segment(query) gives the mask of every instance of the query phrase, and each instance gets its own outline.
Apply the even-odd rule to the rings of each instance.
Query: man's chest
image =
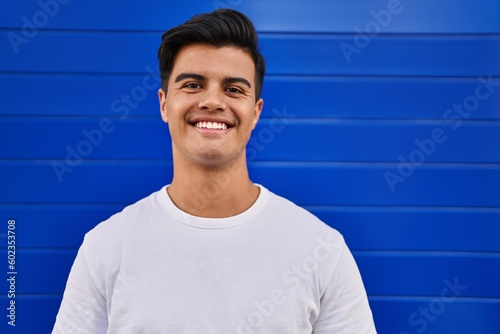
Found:
[[[238,334],[243,333],[312,333],[312,325],[319,314],[319,298],[317,279],[313,273],[307,273],[287,264],[251,258],[237,260],[225,257],[218,260],[195,261],[176,260],[165,258],[149,259],[147,263],[123,266],[117,275],[112,291],[108,291],[109,333],[173,333],[177,334],[190,333]]]

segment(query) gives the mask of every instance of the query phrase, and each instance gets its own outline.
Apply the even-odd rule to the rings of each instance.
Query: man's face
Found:
[[[160,106],[163,120],[168,123],[173,145],[173,151],[175,159],[185,159],[190,162],[208,166],[220,166],[245,159],[245,147],[252,131],[257,123],[263,104],[263,99],[255,100],[255,66],[249,54],[235,47],[216,47],[204,44],[194,44],[182,48],[177,55],[168,84],[167,92],[159,90]]]

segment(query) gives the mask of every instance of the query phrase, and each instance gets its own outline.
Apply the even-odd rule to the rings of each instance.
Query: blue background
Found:
[[[0,264],[0,310],[7,308],[7,221],[15,218],[17,243],[16,328],[7,326],[6,310],[0,313],[0,333],[50,333],[59,306],[69,270],[85,232],[115,212],[167,184],[172,176],[171,146],[167,126],[160,120],[157,96],[158,83],[156,54],[162,32],[194,15],[221,7],[232,7],[249,15],[260,33],[261,49],[268,63],[263,95],[265,102],[262,118],[248,147],[251,178],[313,212],[344,235],[355,256],[363,276],[379,333],[500,333],[500,2],[493,0],[411,0],[331,1],[324,0],[116,1],[45,0],[39,1],[1,1],[0,22]],[[444,289],[454,284],[460,288],[446,291],[446,301],[441,297]],[[462,114],[452,111],[462,107]]]

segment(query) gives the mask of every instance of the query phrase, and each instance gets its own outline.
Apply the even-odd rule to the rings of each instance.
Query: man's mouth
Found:
[[[226,123],[220,122],[215,122],[197,121],[199,122],[195,122],[194,125],[196,128],[203,129],[223,130],[227,130],[228,129],[228,125]]]

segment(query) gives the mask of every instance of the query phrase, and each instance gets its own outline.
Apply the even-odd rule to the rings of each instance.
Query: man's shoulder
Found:
[[[334,228],[306,209],[298,205],[289,199],[270,192],[270,206],[268,212],[285,225],[287,229],[294,229],[306,232],[308,231],[312,233],[330,234],[342,239],[341,234]]]
[[[156,191],[132,204],[128,205],[119,212],[115,213],[107,219],[101,222],[86,234],[86,239],[101,238],[106,238],[111,237],[115,238],[122,234],[128,233],[135,228],[149,216],[156,215],[158,214],[159,207],[157,198],[159,194],[164,188],[163,186],[162,190]]]

